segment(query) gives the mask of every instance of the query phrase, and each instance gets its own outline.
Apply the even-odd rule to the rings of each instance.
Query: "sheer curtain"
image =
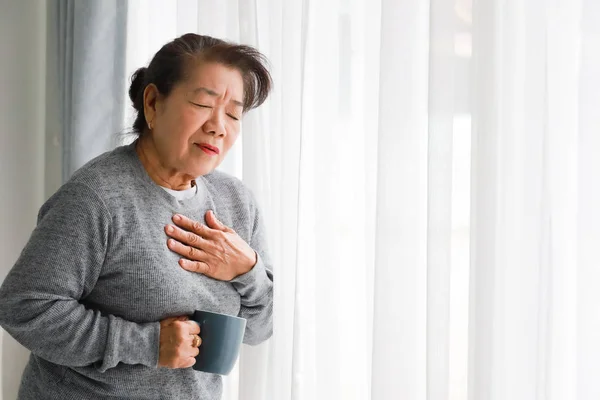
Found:
[[[597,179],[600,163],[595,156],[600,148],[597,136],[600,120],[598,115],[600,80],[597,74],[600,55],[600,7],[596,1],[537,0],[525,2],[476,2],[473,6],[473,171],[471,251],[472,258],[469,391],[471,398],[502,399],[592,399],[600,397],[600,385],[593,378],[600,351],[597,341],[600,331],[598,301],[600,225],[599,213],[595,207],[600,194]]]
[[[127,74],[146,63],[164,42],[186,32],[204,33],[256,46],[271,59],[275,88],[267,104],[245,117],[242,136],[221,168],[243,179],[255,192],[268,218],[271,251],[275,262],[275,334],[269,342],[256,348],[245,347],[238,368],[226,381],[225,400],[308,399],[381,400],[600,399],[600,385],[593,374],[600,356],[600,290],[600,225],[598,171],[600,112],[600,6],[593,0],[473,0],[330,0],[326,1],[232,0],[178,0],[173,2],[129,0]]]

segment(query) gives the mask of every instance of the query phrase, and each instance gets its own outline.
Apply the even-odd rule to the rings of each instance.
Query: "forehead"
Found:
[[[218,95],[234,99],[234,100],[243,101],[243,95],[244,91],[243,78],[241,74],[237,69],[217,63],[204,63],[200,62],[190,66],[187,72],[187,78],[184,83],[188,91],[192,91],[192,94],[209,94],[204,90],[199,91],[196,89],[204,88],[218,94]]]

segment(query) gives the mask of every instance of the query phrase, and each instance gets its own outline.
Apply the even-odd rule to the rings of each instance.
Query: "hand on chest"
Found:
[[[170,221],[172,213],[154,210],[151,217],[133,219],[119,228],[114,234],[106,256],[102,273],[90,297],[96,305],[100,305],[108,312],[138,321],[157,321],[167,316],[187,314],[197,310],[213,311],[235,315],[239,311],[240,305],[239,295],[231,283],[212,279],[201,274],[186,271],[178,263],[181,256],[171,251],[167,246],[167,236],[163,229]],[[187,214],[206,226],[203,216],[206,210],[196,210]],[[221,215],[222,220],[231,224],[231,215]]]

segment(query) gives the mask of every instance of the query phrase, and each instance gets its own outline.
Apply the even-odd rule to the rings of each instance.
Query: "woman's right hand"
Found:
[[[202,343],[199,337],[200,327],[195,322],[191,321],[185,316],[180,317],[168,318],[160,322],[159,367],[174,368],[187,368],[195,365],[195,358],[199,353],[198,346]]]

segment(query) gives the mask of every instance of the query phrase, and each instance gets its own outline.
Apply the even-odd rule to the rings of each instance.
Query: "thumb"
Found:
[[[212,210],[209,210],[206,214],[206,218],[205,218],[208,225],[210,227],[213,229],[224,230],[226,230],[226,228],[217,218]]]

